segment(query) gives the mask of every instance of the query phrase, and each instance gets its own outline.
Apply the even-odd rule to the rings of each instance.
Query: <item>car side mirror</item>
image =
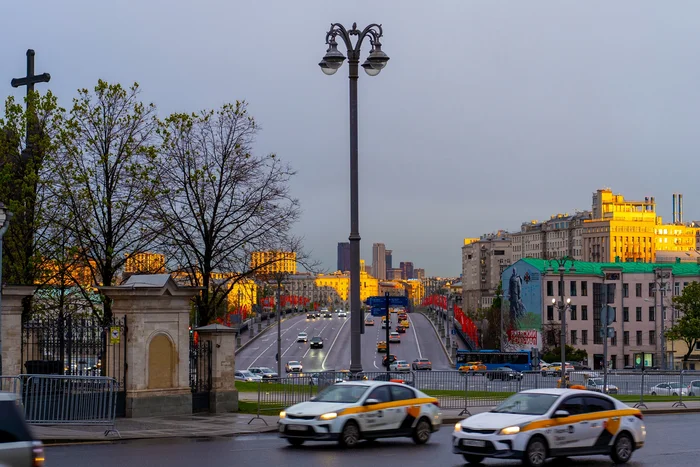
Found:
[[[569,417],[570,415],[570,413],[568,411],[564,410],[556,410],[553,415],[552,418],[562,418]]]
[[[367,399],[364,404],[365,406],[369,406],[378,404],[381,402],[377,399],[372,398],[368,399]]]

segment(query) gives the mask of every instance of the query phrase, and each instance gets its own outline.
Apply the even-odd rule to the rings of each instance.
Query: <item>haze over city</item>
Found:
[[[667,3],[647,1],[595,2],[370,2],[332,3],[316,1],[295,2],[168,2],[121,1],[119,8],[96,2],[68,0],[61,2],[34,2],[30,12],[22,1],[4,4],[1,56],[3,80],[0,96],[24,97],[24,89],[11,89],[9,79],[25,72],[24,50],[36,49],[36,72],[51,72],[52,80],[40,90],[51,89],[66,108],[79,88],[92,88],[100,77],[110,82],[141,83],[143,100],[157,103],[160,115],[217,106],[225,102],[245,99],[262,127],[255,148],[256,153],[276,152],[299,172],[290,185],[305,211],[294,231],[305,237],[305,246],[329,271],[335,268],[337,243],[347,241],[349,230],[348,125],[347,80],[345,72],[327,78],[316,66],[325,52],[325,34],[331,21],[384,24],[383,48],[392,60],[378,78],[362,75],[359,81],[360,163],[360,228],[363,260],[371,264],[373,243],[381,242],[393,251],[394,261],[411,261],[430,275],[459,275],[461,240],[500,229],[517,230],[522,222],[590,208],[590,194],[606,185],[634,200],[655,195],[661,215],[670,220],[672,192],[685,193],[685,220],[699,218],[700,192],[691,169],[699,145],[696,128],[700,113],[698,44],[700,5],[691,1]]]

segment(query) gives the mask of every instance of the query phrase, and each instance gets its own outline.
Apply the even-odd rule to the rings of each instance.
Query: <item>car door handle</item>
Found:
[[[589,422],[585,421],[583,421],[582,420],[581,425],[588,425]]]

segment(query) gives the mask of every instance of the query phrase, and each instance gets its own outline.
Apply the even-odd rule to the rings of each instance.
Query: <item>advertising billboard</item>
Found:
[[[503,271],[501,276],[503,292],[502,309],[505,336],[504,337],[505,350],[529,350],[533,348],[542,349],[542,279],[540,271],[526,262],[520,260]]]

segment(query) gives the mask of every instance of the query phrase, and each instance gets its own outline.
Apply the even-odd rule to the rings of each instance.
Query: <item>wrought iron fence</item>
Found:
[[[210,394],[212,387],[212,350],[211,341],[196,341],[191,334],[190,339],[189,362],[189,381],[192,394],[192,408],[193,412],[207,412],[210,408]]]

